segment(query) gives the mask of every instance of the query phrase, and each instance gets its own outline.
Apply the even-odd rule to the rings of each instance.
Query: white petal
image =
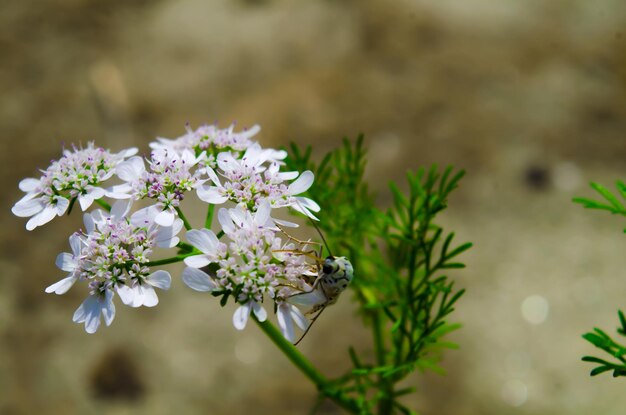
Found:
[[[316,202],[311,199],[304,197],[296,197],[295,199],[297,200],[300,205],[309,210],[316,211],[314,212],[318,212],[320,211],[320,207]]]
[[[85,229],[87,234],[91,234],[95,229],[96,228],[95,221],[91,213],[85,213],[83,216],[83,220],[85,225]]]
[[[48,206],[39,213],[34,216],[28,221],[26,225],[26,229],[30,231],[51,221],[56,215],[54,207]]]
[[[87,313],[90,308],[89,306],[93,303],[94,299],[93,300],[93,296],[90,295],[81,304],[75,311],[74,315],[73,316],[73,321],[76,323],[80,323],[85,321]]]
[[[60,253],[57,257],[55,263],[58,268],[62,270],[67,272],[71,272],[75,271],[78,265],[77,260],[73,254],[67,253]]]
[[[159,227],[156,235],[155,240],[156,246],[164,248],[171,248],[177,245],[180,240],[176,235],[182,230],[183,226],[183,221],[177,218],[171,227]]]
[[[79,235],[75,234],[74,234],[69,237],[69,243],[71,247],[74,257],[79,257],[81,253],[82,247],[82,241]]]
[[[197,188],[196,192],[199,199],[207,203],[214,204],[220,204],[225,203],[228,199],[228,197],[220,194],[218,188],[213,186],[206,186],[202,186]]]
[[[135,308],[142,306],[144,303],[145,293],[144,286],[140,285],[141,284],[136,284],[135,286],[131,288],[134,292],[133,301],[130,305]]]
[[[91,195],[87,194],[83,195],[78,196],[78,201],[82,211],[86,211],[93,203],[94,199]]]
[[[202,292],[206,292],[214,290],[217,286],[210,278],[208,274],[198,269],[188,267],[183,271],[182,278],[185,284],[194,290]]]
[[[212,254],[216,251],[219,241],[215,234],[210,230],[206,229],[202,229],[198,230],[192,229],[186,233],[186,238],[193,246],[197,248],[202,252],[206,254]]]
[[[135,155],[138,151],[138,149],[134,147],[130,148],[123,150],[117,154],[125,158]]]
[[[102,198],[106,192],[104,189],[97,187],[91,186],[87,186],[87,194],[82,194],[78,196],[78,201],[82,211],[85,211],[93,204],[94,200]]]
[[[147,226],[154,222],[154,217],[161,211],[156,205],[152,205],[141,209],[132,214],[131,219],[131,223],[136,226],[143,227]]]
[[[30,217],[40,212],[45,208],[45,204],[41,198],[33,199],[22,202],[22,200],[14,205],[11,210],[13,214],[19,217]]]
[[[144,285],[142,287],[144,291],[144,298],[143,305],[147,307],[153,307],[157,305],[158,303],[158,298],[156,293],[153,287],[149,285]]]
[[[211,261],[206,255],[202,254],[203,255],[196,255],[188,257],[185,258],[184,261],[187,266],[195,268],[202,268],[210,264],[212,262]]]
[[[70,202],[69,200],[64,197],[60,196],[56,197],[55,198],[56,204],[55,209],[57,217],[58,216],[62,216],[67,210],[69,206]]]
[[[221,183],[217,175],[214,170],[210,167],[206,166],[206,171],[211,181],[218,187],[222,187],[221,184]]]
[[[143,159],[137,156],[129,159],[119,164],[116,168],[116,174],[123,180],[127,182],[131,182],[141,177],[141,176],[145,170]]]
[[[269,202],[265,200],[260,203],[255,214],[255,221],[257,225],[262,226],[266,225],[270,217],[271,208]]]
[[[218,166],[221,170],[225,172],[229,172],[233,170],[239,166],[239,163],[235,160],[230,152],[222,152],[218,154],[217,161]]]
[[[261,127],[257,124],[256,124],[251,127],[241,132],[240,135],[245,138],[249,138],[257,134],[261,129]]]
[[[281,180],[286,181],[293,180],[297,178],[300,172],[294,171],[291,172],[281,172],[277,173],[278,176]]]
[[[243,330],[247,323],[250,314],[251,308],[251,302],[242,305],[238,308],[233,315],[233,323],[234,327],[238,330]]]
[[[290,184],[288,190],[289,194],[296,195],[304,192],[310,188],[314,180],[314,176],[312,172],[307,170],[301,174],[299,178]]]
[[[299,227],[299,225],[295,223],[279,219],[273,219],[274,222],[279,225],[287,227]]]
[[[90,214],[95,226],[102,226],[106,224],[110,219],[110,215],[109,212],[105,212],[104,210],[99,209],[92,211]]]
[[[104,196],[106,192],[103,188],[92,186],[88,186],[87,189],[87,193],[93,197],[94,199],[98,199]]]
[[[176,217],[172,212],[168,210],[164,210],[155,216],[154,220],[158,225],[167,227],[172,226]]]
[[[295,340],[295,334],[292,321],[291,314],[289,311],[290,304],[284,303],[278,307],[277,316],[278,324],[284,337],[290,342],[293,343]]]
[[[114,203],[111,208],[110,216],[114,222],[118,222],[127,216],[130,211],[132,204],[132,200],[121,200]]]
[[[297,199],[295,204],[291,205],[292,208],[297,211],[301,213],[314,220],[319,220],[316,216],[311,213],[307,208],[302,205],[298,199],[306,199],[304,198],[295,198]]]
[[[269,160],[281,160],[285,159],[288,155],[287,151],[282,150],[268,149],[264,151],[268,153],[266,157]]]
[[[169,289],[171,284],[171,277],[169,272],[163,270],[159,270],[149,275],[146,279],[146,282],[151,285],[158,288],[165,290]]]
[[[319,288],[312,291],[294,295],[288,298],[287,301],[292,304],[300,305],[305,306],[311,306],[319,304],[326,302],[326,297],[323,292],[321,292]]]
[[[243,227],[246,220],[248,216],[249,212],[240,206],[236,206],[235,208],[231,209],[229,209],[229,213],[233,222],[237,225],[241,227]]]
[[[228,214],[228,209],[222,208],[218,211],[218,220],[223,230],[226,234],[230,234],[235,231],[234,225],[229,213]]]
[[[261,147],[258,143],[255,143],[249,147],[244,154],[240,162],[246,167],[250,167],[257,166],[263,163],[267,159],[262,157],[266,156]]]
[[[90,295],[79,307],[75,312],[72,320],[77,323],[85,322],[85,332],[92,334],[96,332],[100,324],[100,315],[102,308],[100,299],[93,295]]]
[[[24,192],[30,192],[34,191],[39,187],[41,182],[39,179],[31,178],[26,178],[22,180],[21,180],[19,184],[19,189]]]
[[[42,200],[43,197],[42,197],[40,193],[32,192],[25,194],[19,201],[14,204],[16,205],[20,205],[25,203],[35,198]]]
[[[265,309],[264,309],[262,305],[256,302],[252,301],[252,308],[257,319],[261,322],[265,321],[267,318],[267,313]]]
[[[73,276],[69,276],[51,285],[45,289],[45,293],[54,293],[58,295],[65,294],[74,284],[77,280],[77,278]]]
[[[309,321],[304,315],[296,306],[290,305],[291,306],[291,310],[290,312],[291,316],[300,329],[305,330],[307,329],[310,323]]]
[[[115,173],[114,170],[111,170],[105,173],[100,177],[99,178],[100,183],[101,183],[111,178],[114,174]]]
[[[132,191],[132,186],[126,183],[127,184],[115,185],[105,189],[105,195],[110,198],[117,199],[126,199],[131,198],[130,192]]]
[[[115,315],[115,306],[112,300],[113,292],[107,291],[105,295],[104,304],[102,304],[102,313],[104,317],[105,324],[109,327],[114,319]]]
[[[126,285],[117,285],[116,290],[120,298],[125,305],[127,305],[132,306],[132,305],[134,301],[135,291]]]

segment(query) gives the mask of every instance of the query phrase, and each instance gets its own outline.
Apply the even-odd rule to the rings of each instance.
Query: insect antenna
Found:
[[[309,215],[306,215],[310,223],[316,230],[320,236],[330,256],[333,256],[326,240],[320,229]],[[296,203],[297,203],[302,212],[307,212],[307,211],[297,199],[296,198]]]
[[[320,229],[310,217],[309,220],[309,221],[311,224],[316,230],[320,236],[330,256],[333,256],[330,249],[328,244],[325,238]]]

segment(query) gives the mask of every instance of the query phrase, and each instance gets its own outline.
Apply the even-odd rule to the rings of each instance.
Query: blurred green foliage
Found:
[[[598,357],[590,356],[585,356],[581,359],[584,361],[599,364],[590,373],[591,377],[606,372],[613,371],[613,377],[626,376],[626,347],[618,343],[610,336],[602,330],[598,328],[594,328],[594,330],[583,335],[583,338],[598,348],[602,350],[619,362],[610,362]],[[622,203],[619,198],[626,200],[626,185],[621,181],[617,181],[616,186],[619,196],[614,195],[610,190],[595,182],[591,182],[590,185],[604,200],[600,201],[586,198],[574,198],[573,202],[582,204],[586,208],[604,210],[616,214],[626,216],[626,208]],[[626,336],[626,319],[622,311],[618,311],[620,326],[617,331],[621,336]]]

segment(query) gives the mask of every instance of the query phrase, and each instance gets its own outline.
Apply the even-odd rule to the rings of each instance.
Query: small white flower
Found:
[[[233,315],[233,323],[234,327],[238,330],[243,330],[245,327],[249,318],[251,311],[253,311],[257,319],[261,322],[265,321],[267,318],[267,313],[263,307],[258,303],[251,300],[244,304],[239,306]]]
[[[172,248],[176,246],[180,240],[177,236],[183,227],[183,222],[180,218],[175,218],[170,225],[166,226],[159,224],[157,220],[161,212],[157,206],[153,205],[136,211],[131,217],[130,221],[134,226],[141,227],[145,227],[155,232],[154,237],[155,246],[162,248]]]
[[[158,288],[164,290],[169,290],[171,283],[171,276],[167,271],[159,270],[143,278],[137,278],[131,279],[131,285],[116,285],[117,292],[123,303],[135,308],[140,306],[153,307],[158,304],[158,298],[154,288]]]
[[[12,213],[19,217],[31,217],[26,224],[26,229],[30,231],[51,221],[56,216],[62,216],[67,210],[70,204],[69,200],[62,196],[56,195],[35,197],[31,194],[26,196],[12,207]]]
[[[92,334],[96,332],[100,325],[102,315],[107,326],[111,324],[115,316],[115,306],[112,300],[113,298],[113,292],[105,288],[105,291],[92,294],[82,303],[74,313],[73,320],[76,323],[84,323],[86,333]]]
[[[184,260],[185,264],[194,268],[202,268],[218,260],[218,250],[225,250],[225,246],[222,242],[221,246],[217,237],[211,230],[205,229],[201,229],[199,230],[191,230],[186,233],[186,237],[190,244],[200,250],[203,254],[186,257]]]
[[[83,244],[81,237],[74,233],[69,239],[70,245],[72,249],[72,253],[62,253],[57,256],[56,263],[57,267],[64,271],[69,272],[67,277],[51,285],[45,289],[45,293],[55,293],[59,295],[65,294],[74,284],[79,279],[81,271],[81,252]]]
[[[216,289],[217,286],[210,276],[204,272],[196,268],[190,267],[186,267],[182,274],[182,278],[185,284],[191,288],[196,291],[203,292],[210,292]]]
[[[315,220],[319,220],[310,212],[316,212],[320,211],[320,207],[317,203],[307,197],[296,196],[307,191],[311,186],[314,180],[314,174],[310,171],[305,171],[293,182],[289,186],[283,198],[276,199],[272,200],[272,207],[280,207],[289,206],[295,210]]]
[[[309,325],[309,321],[295,305],[284,302],[277,307],[277,318],[279,327],[284,337],[292,343],[296,340],[295,336],[294,323],[303,331],[307,329]]]

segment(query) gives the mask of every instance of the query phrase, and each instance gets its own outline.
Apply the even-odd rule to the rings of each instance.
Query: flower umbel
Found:
[[[67,211],[70,204],[77,200],[83,211],[87,210],[95,200],[109,194],[109,190],[99,187],[102,183],[112,177],[117,166],[126,158],[136,153],[137,149],[131,148],[116,154],[90,143],[84,148],[75,148],[71,151],[66,149],[59,160],[53,162],[47,169],[42,171],[42,175],[39,179],[33,178],[28,178],[21,181],[19,186],[21,190],[27,193],[24,197],[13,206],[12,211],[16,216],[32,218],[26,224],[27,230],[32,230],[49,222],[56,216],[61,216]]]
[[[233,317],[233,325],[240,330],[244,329],[252,311],[261,322],[267,318],[267,313],[262,304],[269,299],[281,305],[290,294],[304,289],[307,285],[305,280],[315,276],[315,266],[306,262],[306,256],[297,254],[284,256],[283,252],[300,252],[291,244],[285,244],[280,236],[281,232],[271,220],[269,202],[265,201],[254,214],[240,206],[231,209],[221,208],[218,213],[218,219],[228,242],[221,242],[213,232],[206,229],[189,231],[186,239],[203,254],[186,258],[185,262],[188,267],[183,274],[183,279],[190,288],[199,291],[210,291],[219,295],[233,296],[240,305]],[[212,276],[200,269],[214,263],[217,269]],[[288,331],[287,324],[283,324],[285,333]]]
[[[131,203],[124,201],[115,203],[110,213],[99,210],[84,215],[86,231],[70,236],[71,253],[61,253],[57,259],[57,266],[70,274],[62,280],[46,288],[47,293],[65,294],[77,281],[87,282],[90,295],[75,313],[74,321],[80,323],[84,322],[86,332],[93,333],[98,329],[100,322],[100,314],[103,313],[107,326],[113,321],[115,314],[113,302],[114,293],[117,292],[124,304],[134,307],[144,306],[153,307],[159,302],[154,288],[168,289],[171,281],[169,273],[162,270],[152,271],[149,266],[149,259],[155,247],[173,247],[178,241],[176,235],[183,226],[180,220],[175,221],[171,227],[161,227],[146,217],[145,212],[140,211],[127,218]]]

